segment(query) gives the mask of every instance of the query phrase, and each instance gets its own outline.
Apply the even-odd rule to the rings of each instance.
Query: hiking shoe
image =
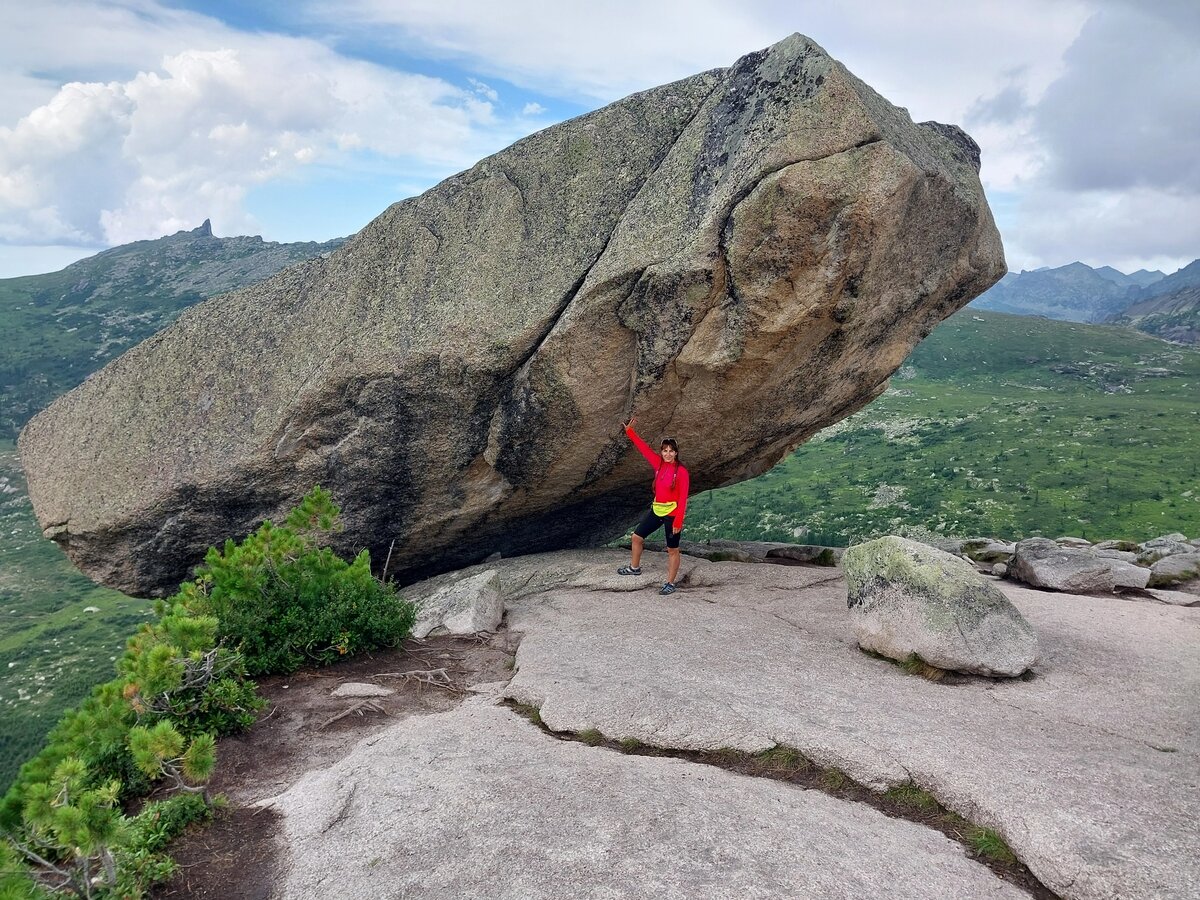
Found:
[[[663,586],[660,591],[660,595],[668,595],[676,591],[676,585],[671,582],[666,582]]]
[[[641,567],[635,568],[627,565],[622,567],[617,570],[619,575],[641,575]]]

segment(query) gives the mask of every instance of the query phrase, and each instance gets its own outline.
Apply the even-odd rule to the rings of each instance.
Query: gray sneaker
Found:
[[[676,591],[677,589],[675,584],[671,582],[666,582],[663,586],[660,591],[660,595],[668,595]]]
[[[636,576],[642,573],[641,567],[636,568],[626,565],[617,570],[618,574],[623,575],[631,575]]]

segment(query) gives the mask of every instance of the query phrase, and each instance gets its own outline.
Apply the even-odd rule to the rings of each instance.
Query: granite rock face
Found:
[[[333,492],[346,522],[339,549],[369,548],[378,562],[395,542],[389,572],[405,581],[487,558],[605,540],[627,526],[650,496],[645,463],[629,446],[618,425],[634,411],[650,437],[675,436],[697,492],[759,475],[806,439],[874,399],[918,340],[1005,274],[1002,247],[978,178],[978,147],[961,129],[934,123],[915,124],[804,36],[794,35],[737,63],[642,93],[533,135],[413,199],[394,204],[336,252],[186,311],[174,325],[125,354],[29,423],[19,445],[41,526],[90,577],[131,593],[169,592],[211,544],[285,512],[317,482]]]
[[[1088,550],[1062,546],[1047,538],[1028,538],[1017,543],[1015,553],[1009,565],[1007,576],[1032,586],[1073,593],[1112,592],[1116,584],[1111,560],[1096,557]]]
[[[1038,659],[1037,635],[1023,616],[997,587],[979,575],[969,563],[938,549],[900,537],[890,536],[850,547],[843,559],[851,621],[859,647],[903,662],[914,653],[938,668],[989,676],[1017,676],[1028,670]]]

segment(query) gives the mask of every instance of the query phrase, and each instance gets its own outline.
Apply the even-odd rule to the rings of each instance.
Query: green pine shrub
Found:
[[[0,900],[45,900],[49,895],[33,879],[24,866],[22,858],[13,845],[5,841],[0,841]]]
[[[340,530],[339,509],[324,490],[317,486],[280,527],[268,521],[242,542],[227,541],[222,549],[212,548],[197,573],[194,591],[187,600],[194,612],[217,618],[220,637],[242,652],[249,675],[290,672],[305,664],[328,664],[343,657],[376,648],[395,646],[409,634],[415,619],[415,607],[397,596],[393,588],[376,580],[371,573],[369,554],[364,550],[350,563],[316,544],[320,536]]]
[[[114,679],[95,688],[86,701],[59,720],[42,751],[24,765],[0,806],[0,900],[48,897],[25,866],[82,897],[140,897],[175,871],[164,847],[191,822],[207,819],[220,799],[209,796],[208,783],[216,764],[216,736],[247,729],[264,704],[249,674],[290,671],[307,662],[327,663],[364,650],[395,645],[410,633],[416,609],[372,576],[366,550],[349,563],[317,544],[319,537],[340,530],[339,509],[319,486],[289,515],[283,527],[267,522],[245,540],[211,549],[194,580],[155,607],[156,620],[142,625],[128,642]],[[163,784],[174,793],[129,819],[122,806]]]

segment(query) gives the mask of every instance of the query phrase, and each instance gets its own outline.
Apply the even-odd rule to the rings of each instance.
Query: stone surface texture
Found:
[[[355,682],[346,682],[331,691],[331,696],[342,698],[361,698],[384,697],[392,695],[394,690],[376,684]]]
[[[1197,609],[1108,597],[1071,597],[1004,584],[1003,591],[1037,631],[1042,656],[1031,679],[992,680],[967,677],[933,683],[861,653],[846,616],[846,585],[836,570],[684,560],[680,591],[668,598],[631,584],[616,592],[614,570],[628,554],[601,551],[551,554],[501,563],[501,583],[514,586],[507,625],[523,635],[508,696],[538,706],[550,728],[579,731],[594,727],[613,739],[631,738],[665,747],[760,750],[782,743],[879,788],[912,780],[973,822],[995,828],[1047,887],[1070,900],[1184,899],[1200,895],[1200,860],[1193,850],[1200,807],[1200,614]],[[649,588],[659,579],[666,560],[647,553],[643,563]],[[793,848],[803,848],[808,835],[798,831]]]
[[[211,545],[285,513],[317,482],[333,492],[347,523],[338,550],[370,549],[380,562],[395,542],[389,573],[405,581],[501,554],[595,543],[625,529],[650,496],[645,464],[621,433],[619,423],[635,411],[650,436],[675,435],[697,492],[761,474],[807,438],[875,398],[918,340],[1006,272],[1000,240],[980,186],[978,146],[953,125],[915,124],[803,35],[795,35],[731,65],[641,93],[537,133],[412,199],[394,204],[335,252],[191,309],[167,329],[122,356],[31,421],[19,445],[40,525],[90,577],[136,595],[172,590]]]
[[[421,597],[418,603],[417,616],[412,633],[413,637],[422,639],[432,634],[470,634],[496,630],[502,619],[504,611],[503,601],[497,587],[497,572],[491,568],[468,577],[446,584],[438,589]],[[412,594],[406,591],[404,596],[412,598]]]
[[[337,764],[306,776],[269,804],[283,815],[290,872],[280,894],[292,900],[375,897],[476,898],[761,898],[803,897],[818,900],[863,897],[1017,900],[1028,895],[998,879],[940,833],[817,793],[677,760],[635,756],[556,740],[493,701],[476,698],[451,711],[405,721],[367,739]]]
[[[1045,538],[1030,538],[1018,542],[1008,568],[1008,577],[1024,582],[1032,586],[1073,593],[1107,593],[1113,590],[1115,582],[1111,560],[1095,557],[1088,549],[1064,546]]]
[[[1163,558],[1155,562],[1150,569],[1149,584],[1155,587],[1167,587],[1195,579],[1200,577],[1200,553],[1178,553]]]
[[[903,662],[915,653],[928,663],[939,668],[980,675],[1012,677],[1026,672],[1038,659],[1038,646],[1035,631],[999,588],[976,572],[970,564],[941,550],[901,537],[889,536],[851,547],[843,559],[851,624],[860,648]]]

